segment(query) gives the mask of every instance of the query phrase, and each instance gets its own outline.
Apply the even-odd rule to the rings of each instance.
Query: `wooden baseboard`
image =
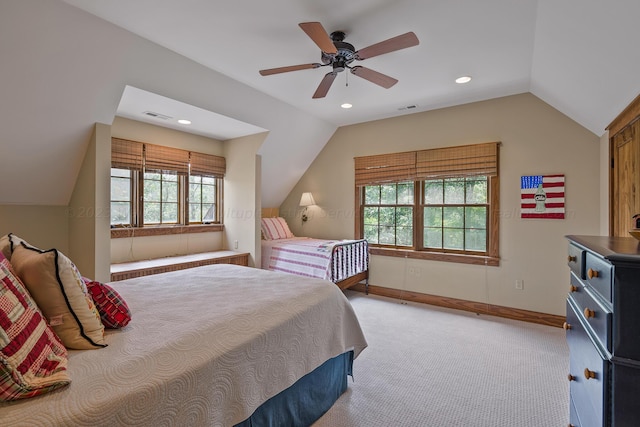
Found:
[[[561,327],[565,321],[565,317],[561,316],[495,305],[458,299],[454,298],[431,295],[417,292],[394,289],[373,285],[369,285],[368,290],[371,294],[420,303],[472,312],[479,314],[491,315],[506,318],[551,326],[557,327]],[[361,292],[365,292],[365,285],[361,283],[353,286],[350,289]]]

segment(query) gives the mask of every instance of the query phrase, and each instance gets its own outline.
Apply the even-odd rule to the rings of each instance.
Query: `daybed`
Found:
[[[309,426],[328,409],[346,388],[353,361],[367,345],[366,341],[352,307],[342,292],[329,281],[312,278],[303,279],[292,275],[233,265],[210,265],[109,283],[128,304],[132,317],[126,328],[104,331],[106,347],[92,350],[68,350],[69,385],[36,397],[0,404],[0,425],[15,426],[235,426],[281,425],[294,426]]]
[[[341,289],[346,289],[365,280],[365,291],[368,291],[368,268],[369,260],[368,243],[366,239],[346,240],[328,240],[294,236],[283,217],[273,218],[262,218],[261,225],[262,229],[261,268],[268,270],[289,273],[309,277],[316,277],[332,281]]]

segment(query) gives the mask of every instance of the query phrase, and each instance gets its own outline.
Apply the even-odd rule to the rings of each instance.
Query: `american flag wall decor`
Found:
[[[521,176],[521,218],[564,219],[565,215],[565,178],[564,174],[559,174],[555,175],[547,175]]]

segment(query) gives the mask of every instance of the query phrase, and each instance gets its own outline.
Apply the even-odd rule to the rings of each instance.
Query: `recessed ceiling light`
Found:
[[[180,119],[179,118],[178,123],[182,124],[187,125],[191,124],[191,121],[186,119]]]
[[[461,84],[467,83],[471,81],[471,77],[469,76],[464,76],[457,78],[455,81],[456,83]]]
[[[352,108],[352,104],[348,103],[343,103],[341,106],[342,108],[347,109]]]

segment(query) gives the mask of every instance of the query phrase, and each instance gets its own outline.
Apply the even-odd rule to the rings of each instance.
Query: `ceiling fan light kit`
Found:
[[[347,69],[353,74],[377,85],[387,89],[396,84],[399,80],[360,65],[350,66],[355,61],[359,61],[406,48],[418,45],[419,41],[417,37],[412,31],[374,44],[359,50],[355,49],[353,45],[344,41],[346,34],[341,31],[333,31],[330,36],[320,22],[306,22],[298,24],[301,28],[321,50],[321,63],[311,63],[260,70],[259,73],[264,76],[308,69],[313,69],[325,66],[331,66],[332,70],[324,76],[312,97],[313,99],[322,98],[326,96],[337,74]]]

